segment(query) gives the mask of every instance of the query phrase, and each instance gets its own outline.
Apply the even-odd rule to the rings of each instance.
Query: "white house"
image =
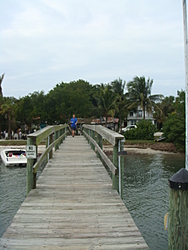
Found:
[[[144,113],[142,108],[140,107],[139,106],[136,112],[132,111],[129,111],[129,113],[127,117],[127,125],[134,125],[138,122],[144,118]],[[151,120],[153,124],[156,124],[156,119],[153,118],[153,114],[154,110],[151,112],[149,112],[145,111],[145,120]]]

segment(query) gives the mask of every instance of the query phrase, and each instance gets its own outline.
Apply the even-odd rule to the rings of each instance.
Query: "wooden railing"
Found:
[[[124,140],[125,142],[124,136],[105,127],[100,125],[88,125],[84,124],[82,127],[84,136],[86,137],[91,146],[93,150],[97,151],[97,154],[101,161],[106,164],[107,167],[111,170],[112,174],[112,187],[117,190],[120,194],[121,198],[122,196],[122,182],[124,162],[124,158],[122,157],[126,152],[123,151],[124,147]],[[113,162],[107,157],[103,150],[103,142],[104,140],[108,141],[113,147]]]
[[[28,135],[27,140],[27,148],[36,148],[36,155],[37,155],[39,143],[40,145],[42,142],[46,144],[46,149],[42,154],[38,160],[33,158],[27,157],[27,194],[29,193],[31,189],[36,188],[36,174],[38,169],[45,160],[45,164],[46,163],[52,158],[53,152],[53,148],[58,149],[60,144],[62,143],[66,136],[69,131],[69,127],[66,123],[65,125],[48,126],[45,128],[34,133]]]

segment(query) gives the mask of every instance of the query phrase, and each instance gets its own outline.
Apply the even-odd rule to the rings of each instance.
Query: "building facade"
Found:
[[[127,117],[127,125],[135,125],[135,124],[143,119],[144,119],[144,112],[142,108],[140,107],[139,106],[136,112],[132,111],[129,111],[129,113]],[[145,111],[145,120],[151,120],[153,124],[156,124],[156,119],[153,118],[153,116],[154,110],[151,112],[149,112]]]

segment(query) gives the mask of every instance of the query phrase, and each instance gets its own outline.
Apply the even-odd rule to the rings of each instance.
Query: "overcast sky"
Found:
[[[87,81],[91,84],[107,83],[120,78],[124,81],[129,82],[136,76],[144,76],[153,80],[152,94],[161,94],[165,96],[176,95],[178,90],[185,89],[184,37],[183,30],[183,15],[182,0],[62,0],[0,0],[0,7],[1,11],[0,18],[0,75],[5,74],[2,86],[4,96],[13,96],[17,98],[25,96],[36,91],[42,91],[46,94],[55,87],[57,83],[75,81],[82,79]]]

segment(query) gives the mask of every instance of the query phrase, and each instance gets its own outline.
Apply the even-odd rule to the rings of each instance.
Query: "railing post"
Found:
[[[61,135],[61,131],[59,129],[57,132],[57,140]],[[58,150],[61,143],[60,141],[57,145],[57,148]]]
[[[64,128],[63,133],[66,133],[67,129],[68,128]],[[65,140],[67,136],[67,134],[65,134],[65,136],[63,140]]]
[[[63,128],[60,132],[60,137],[62,134],[66,133],[66,132],[66,128]],[[65,139],[66,139],[66,134],[65,135],[65,137],[62,138],[61,142],[62,144]]]
[[[46,139],[46,150],[48,148],[49,144],[49,135]],[[50,161],[49,160],[49,154],[47,154],[46,157],[46,162]]]
[[[86,128],[86,132],[89,136],[89,131],[91,130],[87,129]],[[89,144],[90,142],[89,138],[86,138],[88,142]]]
[[[49,137],[50,140],[49,145],[53,142],[53,132]],[[49,158],[50,160],[53,156],[53,147],[52,149],[49,153]]]
[[[55,139],[55,140],[59,138],[60,136],[60,130],[56,131],[54,135]],[[59,149],[60,141],[57,145],[56,143],[55,150],[55,151]]]
[[[188,249],[188,231],[187,233],[188,227],[188,171],[183,168],[180,170],[170,178],[169,179],[169,184],[170,188],[169,193],[169,216],[168,237],[168,249],[171,250]]]
[[[89,133],[88,133],[91,138],[91,129],[89,129]],[[90,140],[88,141],[90,146],[91,146],[91,141]]]
[[[54,134],[54,139],[55,141],[58,137],[58,133],[57,130]],[[55,146],[55,152],[59,147],[59,145],[57,143]]]
[[[121,198],[123,199],[123,181],[124,165],[124,158],[122,154],[123,153],[127,153],[127,152],[122,150],[124,150],[124,141],[126,140],[122,139],[124,140],[119,140],[118,143],[118,160],[119,176],[119,193]]]
[[[92,139],[96,140],[95,139],[95,131],[91,130],[91,135]],[[94,151],[95,149],[95,145],[91,143],[91,147]]]
[[[103,140],[101,135],[97,133],[97,143],[102,150],[103,148]],[[99,153],[98,152],[97,150],[97,158],[98,156],[101,160],[101,157]]]
[[[118,140],[115,146],[113,146],[113,163],[115,167],[117,167],[118,170]],[[112,173],[112,188],[118,191],[119,193],[119,180],[117,175],[113,175]]]
[[[33,167],[35,160],[33,159],[27,159],[27,194],[29,194],[30,190],[36,187],[36,174],[33,173]],[[32,145],[36,145],[36,144],[32,139],[28,137],[27,140],[27,146]]]
[[[85,130],[85,128],[83,128],[82,131],[84,132]],[[84,138],[85,136],[83,132],[83,134]]]

